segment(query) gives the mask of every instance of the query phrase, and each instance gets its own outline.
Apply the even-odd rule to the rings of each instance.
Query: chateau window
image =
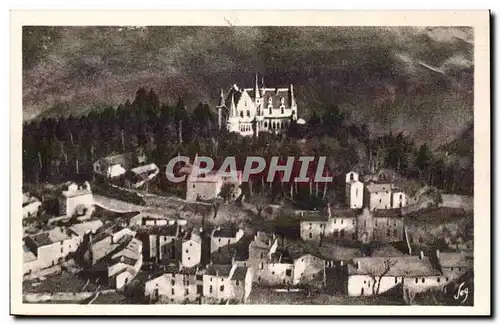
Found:
[[[243,118],[244,114],[242,110],[240,113],[240,117]]]
[[[224,285],[221,285],[220,287],[220,291],[223,292],[224,290]]]
[[[269,111],[269,115],[272,115],[272,105],[269,105],[268,107]]]
[[[175,291],[173,287],[171,291],[172,295],[176,294],[175,293]]]
[[[341,230],[340,231],[340,237],[343,238],[344,238],[345,232],[343,229]]]
[[[312,233],[309,233],[309,239],[312,239]]]
[[[288,277],[291,276],[291,269],[287,269],[285,273],[287,277],[288,275]]]
[[[437,280],[437,283],[440,283],[440,278],[438,276]]]
[[[185,289],[185,295],[189,295],[189,290],[187,289]]]
[[[267,126],[267,121],[264,122],[264,127],[267,128],[268,124]]]
[[[284,106],[281,106],[281,114],[284,114]]]
[[[395,228],[393,231],[393,236],[396,237],[397,237],[397,231]]]
[[[172,286],[175,285],[175,280],[171,280],[171,284]]]
[[[415,278],[415,283],[418,283],[418,278]]]
[[[422,283],[425,283],[425,278],[422,278]]]
[[[211,284],[209,288],[209,293],[213,293],[213,287]]]
[[[250,117],[250,110],[247,110],[247,117]]]

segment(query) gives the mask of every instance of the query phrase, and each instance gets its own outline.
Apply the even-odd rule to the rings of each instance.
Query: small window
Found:
[[[236,280],[236,286],[239,286],[239,280]]]
[[[209,288],[209,293],[213,293],[213,287],[211,284]]]
[[[396,285],[398,281],[397,277],[396,276],[395,279],[394,278]]]
[[[260,258],[264,258],[264,254],[262,251],[260,254]]]
[[[390,229],[387,229],[387,234],[386,232],[387,237],[390,237],[391,233],[390,234]]]
[[[261,276],[259,276],[258,279],[259,283],[261,280]]]
[[[220,291],[223,292],[224,290],[224,285],[221,285],[220,287]]]
[[[393,236],[396,237],[397,237],[397,231],[395,228],[393,231]]]
[[[185,295],[189,295],[189,289],[185,289]]]
[[[171,280],[171,285],[174,286],[175,284],[175,280]]]
[[[250,112],[251,111],[247,110],[247,117],[250,117]]]
[[[415,278],[415,283],[418,283],[418,278]]]
[[[171,290],[172,295],[176,294],[175,293],[175,291],[173,287]]]
[[[312,239],[312,233],[309,233],[309,239]]]
[[[446,276],[445,281],[448,282],[449,280],[448,276],[447,278]]]
[[[219,244],[221,242],[221,238],[219,238],[218,240]]]
[[[275,271],[272,271],[272,275],[275,275]]]
[[[244,114],[242,110],[240,113],[240,117],[243,118],[244,116]]]
[[[185,253],[188,253],[189,252],[187,248],[185,251]]]
[[[437,280],[437,283],[440,283],[440,278],[438,276]]]
[[[64,247],[61,247],[61,253],[65,252],[64,251]]]
[[[285,273],[286,275],[286,276],[290,277],[291,275],[291,269],[287,269]]]
[[[264,264],[262,262],[260,265],[260,269],[263,269],[264,268]]]
[[[422,283],[425,283],[425,278],[422,278]]]

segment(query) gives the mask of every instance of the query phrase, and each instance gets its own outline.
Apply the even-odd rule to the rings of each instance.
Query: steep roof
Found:
[[[349,263],[348,270],[349,275],[368,275],[383,276],[381,275],[390,276],[436,276],[441,275],[440,271],[433,267],[428,258],[420,258],[420,256],[403,256],[399,257],[365,257],[355,258],[352,263]]]

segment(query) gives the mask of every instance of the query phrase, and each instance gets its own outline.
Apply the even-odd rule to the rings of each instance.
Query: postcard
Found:
[[[491,314],[490,105],[489,11],[481,11],[57,11],[18,11],[11,11],[11,314],[18,315],[407,315],[487,316]]]

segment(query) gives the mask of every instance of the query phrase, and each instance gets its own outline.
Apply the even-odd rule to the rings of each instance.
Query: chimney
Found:
[[[421,251],[420,252],[419,260],[420,258],[422,260],[424,257],[424,253],[425,252]]]

